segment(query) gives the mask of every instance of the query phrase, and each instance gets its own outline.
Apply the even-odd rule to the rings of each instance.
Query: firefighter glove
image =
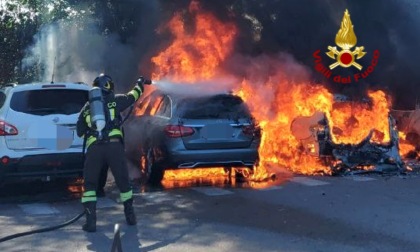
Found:
[[[136,83],[139,88],[140,88],[143,93],[144,91],[144,84],[146,79],[142,76],[140,76],[137,81]]]

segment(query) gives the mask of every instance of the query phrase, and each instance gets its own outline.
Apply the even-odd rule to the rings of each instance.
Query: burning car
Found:
[[[291,123],[291,132],[300,142],[301,151],[312,156],[316,156],[326,165],[330,166],[333,174],[358,171],[373,171],[404,170],[405,167],[399,152],[399,138],[395,123],[395,119],[389,114],[388,118],[389,132],[389,139],[383,140],[386,138],[383,133],[373,128],[369,130],[367,135],[359,142],[355,144],[346,143],[337,141],[340,135],[344,134],[343,130],[351,130],[355,125],[362,124],[356,116],[352,115],[346,118],[346,128],[342,129],[329,120],[325,112],[316,112],[312,116],[306,117],[298,117]],[[355,103],[342,98],[344,96],[337,96],[333,108],[338,108],[345,106],[355,107]],[[370,99],[359,101],[356,106],[364,106],[367,110],[372,105]]]
[[[212,167],[247,167],[251,170],[258,161],[258,149],[260,141],[260,132],[248,108],[241,98],[233,94],[225,93],[193,95],[177,94],[160,90],[156,90],[141,101],[136,112],[137,116],[127,123],[126,130],[130,136],[127,145],[128,159],[141,167],[144,175],[148,177],[149,182],[156,183],[162,180],[165,169],[178,169]]]

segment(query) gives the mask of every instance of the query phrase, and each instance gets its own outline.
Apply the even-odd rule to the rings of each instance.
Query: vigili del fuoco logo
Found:
[[[357,42],[357,38],[354,32],[353,27],[348,10],[346,8],[341,24],[341,26],[335,38],[335,42],[337,46],[328,46],[329,51],[325,54],[335,61],[328,66],[323,65],[321,55],[320,57],[321,50],[314,51],[313,55],[315,62],[315,69],[329,79],[332,77],[333,82],[346,84],[359,81],[361,79],[367,78],[374,70],[375,66],[377,65],[380,54],[378,50],[374,50],[371,63],[365,70],[360,63],[356,62],[367,54],[364,47],[365,46],[356,46]],[[352,75],[345,76],[337,75],[333,75],[332,70],[337,67],[341,67],[345,68],[354,67],[360,71]],[[351,49],[355,46],[354,50]]]

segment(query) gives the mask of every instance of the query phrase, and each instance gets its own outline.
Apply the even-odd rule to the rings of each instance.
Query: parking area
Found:
[[[126,225],[123,213],[123,207],[118,198],[118,192],[111,182],[106,188],[107,196],[98,200],[98,232],[90,234],[81,231],[81,221],[51,232],[35,234],[0,243],[0,248],[4,251],[96,251],[109,251],[113,243],[115,223],[120,225],[123,251],[254,251],[258,249],[262,251],[313,251],[314,247],[322,251],[417,251],[420,247],[416,234],[420,225],[417,216],[419,210],[418,197],[420,190],[416,185],[420,182],[420,177],[413,173],[408,175],[373,175],[337,177],[315,177],[297,176],[280,178],[281,183],[275,183],[267,187],[258,189],[236,184],[213,186],[197,183],[188,187],[178,187],[167,189],[160,187],[143,188],[135,193],[135,210],[139,220],[137,226],[131,227]],[[79,199],[75,198],[63,187],[51,185],[56,194],[37,192],[38,198],[23,198],[25,191],[5,200],[3,194],[1,198],[0,219],[4,227],[0,232],[1,237],[20,232],[42,228],[61,223],[72,218],[82,210]]]

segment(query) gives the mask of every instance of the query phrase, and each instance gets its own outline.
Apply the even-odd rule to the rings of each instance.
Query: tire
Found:
[[[159,185],[161,182],[163,178],[164,174],[164,167],[158,162],[156,162],[154,154],[153,149],[150,148],[146,153],[145,171],[146,171],[148,179],[148,183],[154,185]]]

